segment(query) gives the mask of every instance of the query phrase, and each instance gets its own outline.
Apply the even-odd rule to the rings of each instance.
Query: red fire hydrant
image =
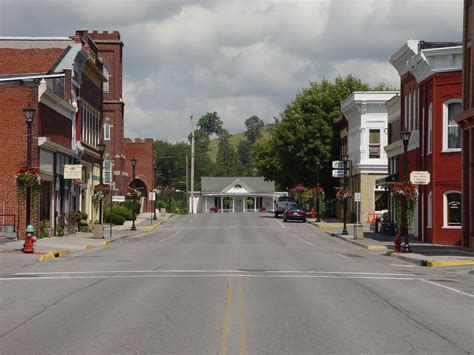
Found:
[[[399,253],[400,251],[401,253],[401,240],[400,233],[397,233],[394,240],[395,248],[395,252]]]
[[[314,220],[315,216],[315,211],[314,207],[312,207],[311,212],[311,216]]]
[[[23,253],[34,253],[34,250],[33,245],[36,238],[35,237],[35,230],[33,226],[32,225],[28,225],[26,229],[26,233],[24,245],[22,249]]]

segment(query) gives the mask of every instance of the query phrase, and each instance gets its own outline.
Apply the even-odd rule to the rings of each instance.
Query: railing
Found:
[[[14,214],[0,214],[0,232],[5,233],[12,233],[16,232],[16,215]]]

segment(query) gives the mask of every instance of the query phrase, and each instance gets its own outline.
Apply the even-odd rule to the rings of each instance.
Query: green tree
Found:
[[[314,185],[316,178],[316,160],[323,162],[320,182],[324,185],[329,185],[330,177],[330,161],[338,158],[339,144],[338,133],[334,125],[334,119],[340,116],[340,102],[354,91],[362,91],[369,90],[369,86],[356,77],[350,75],[346,77],[338,77],[333,83],[326,80],[319,82],[311,82],[302,92],[298,93],[293,101],[287,105],[281,115],[281,120],[273,126],[270,138],[261,140],[256,144],[253,150],[253,160],[256,167],[265,178],[273,180],[283,188],[292,188],[298,183],[302,183],[306,186]]]
[[[156,184],[159,186],[166,186],[171,185],[178,189],[185,189],[186,181],[186,155],[190,160],[191,152],[190,145],[186,143],[177,143],[175,144],[160,140],[154,141],[154,150],[157,157],[157,167],[158,175]]]
[[[245,121],[245,125],[247,129],[245,133],[247,139],[250,144],[254,144],[262,135],[262,130],[265,125],[263,121],[255,115],[250,117]]]
[[[213,134],[218,134],[222,128],[223,123],[221,119],[218,115],[217,112],[208,112],[201,117],[198,122],[198,127],[207,134],[208,137],[212,135]]]
[[[229,141],[230,135],[228,131],[222,128],[219,133],[219,139],[217,155],[216,160],[216,173],[221,176],[233,176],[242,174],[243,167],[241,163],[239,162],[237,154],[232,146]]]
[[[249,166],[251,162],[250,159],[251,149],[251,145],[247,139],[244,139],[239,142],[237,146],[237,151],[239,159],[242,164],[246,166]]]

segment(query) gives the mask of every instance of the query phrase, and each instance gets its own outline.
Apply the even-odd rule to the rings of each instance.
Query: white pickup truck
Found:
[[[276,218],[286,210],[288,206],[293,205],[297,205],[297,203],[292,197],[284,196],[280,196],[276,202],[275,203],[274,213]]]

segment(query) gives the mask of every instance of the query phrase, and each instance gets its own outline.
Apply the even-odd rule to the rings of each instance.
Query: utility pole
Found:
[[[189,207],[189,158],[187,154],[186,156],[186,161],[185,163],[186,167],[185,172],[186,170],[186,200]]]
[[[192,114],[190,117],[192,125],[191,140],[191,179],[190,183],[191,193],[191,203],[190,210],[191,214],[194,214],[194,167],[195,155],[194,140],[195,122]]]

